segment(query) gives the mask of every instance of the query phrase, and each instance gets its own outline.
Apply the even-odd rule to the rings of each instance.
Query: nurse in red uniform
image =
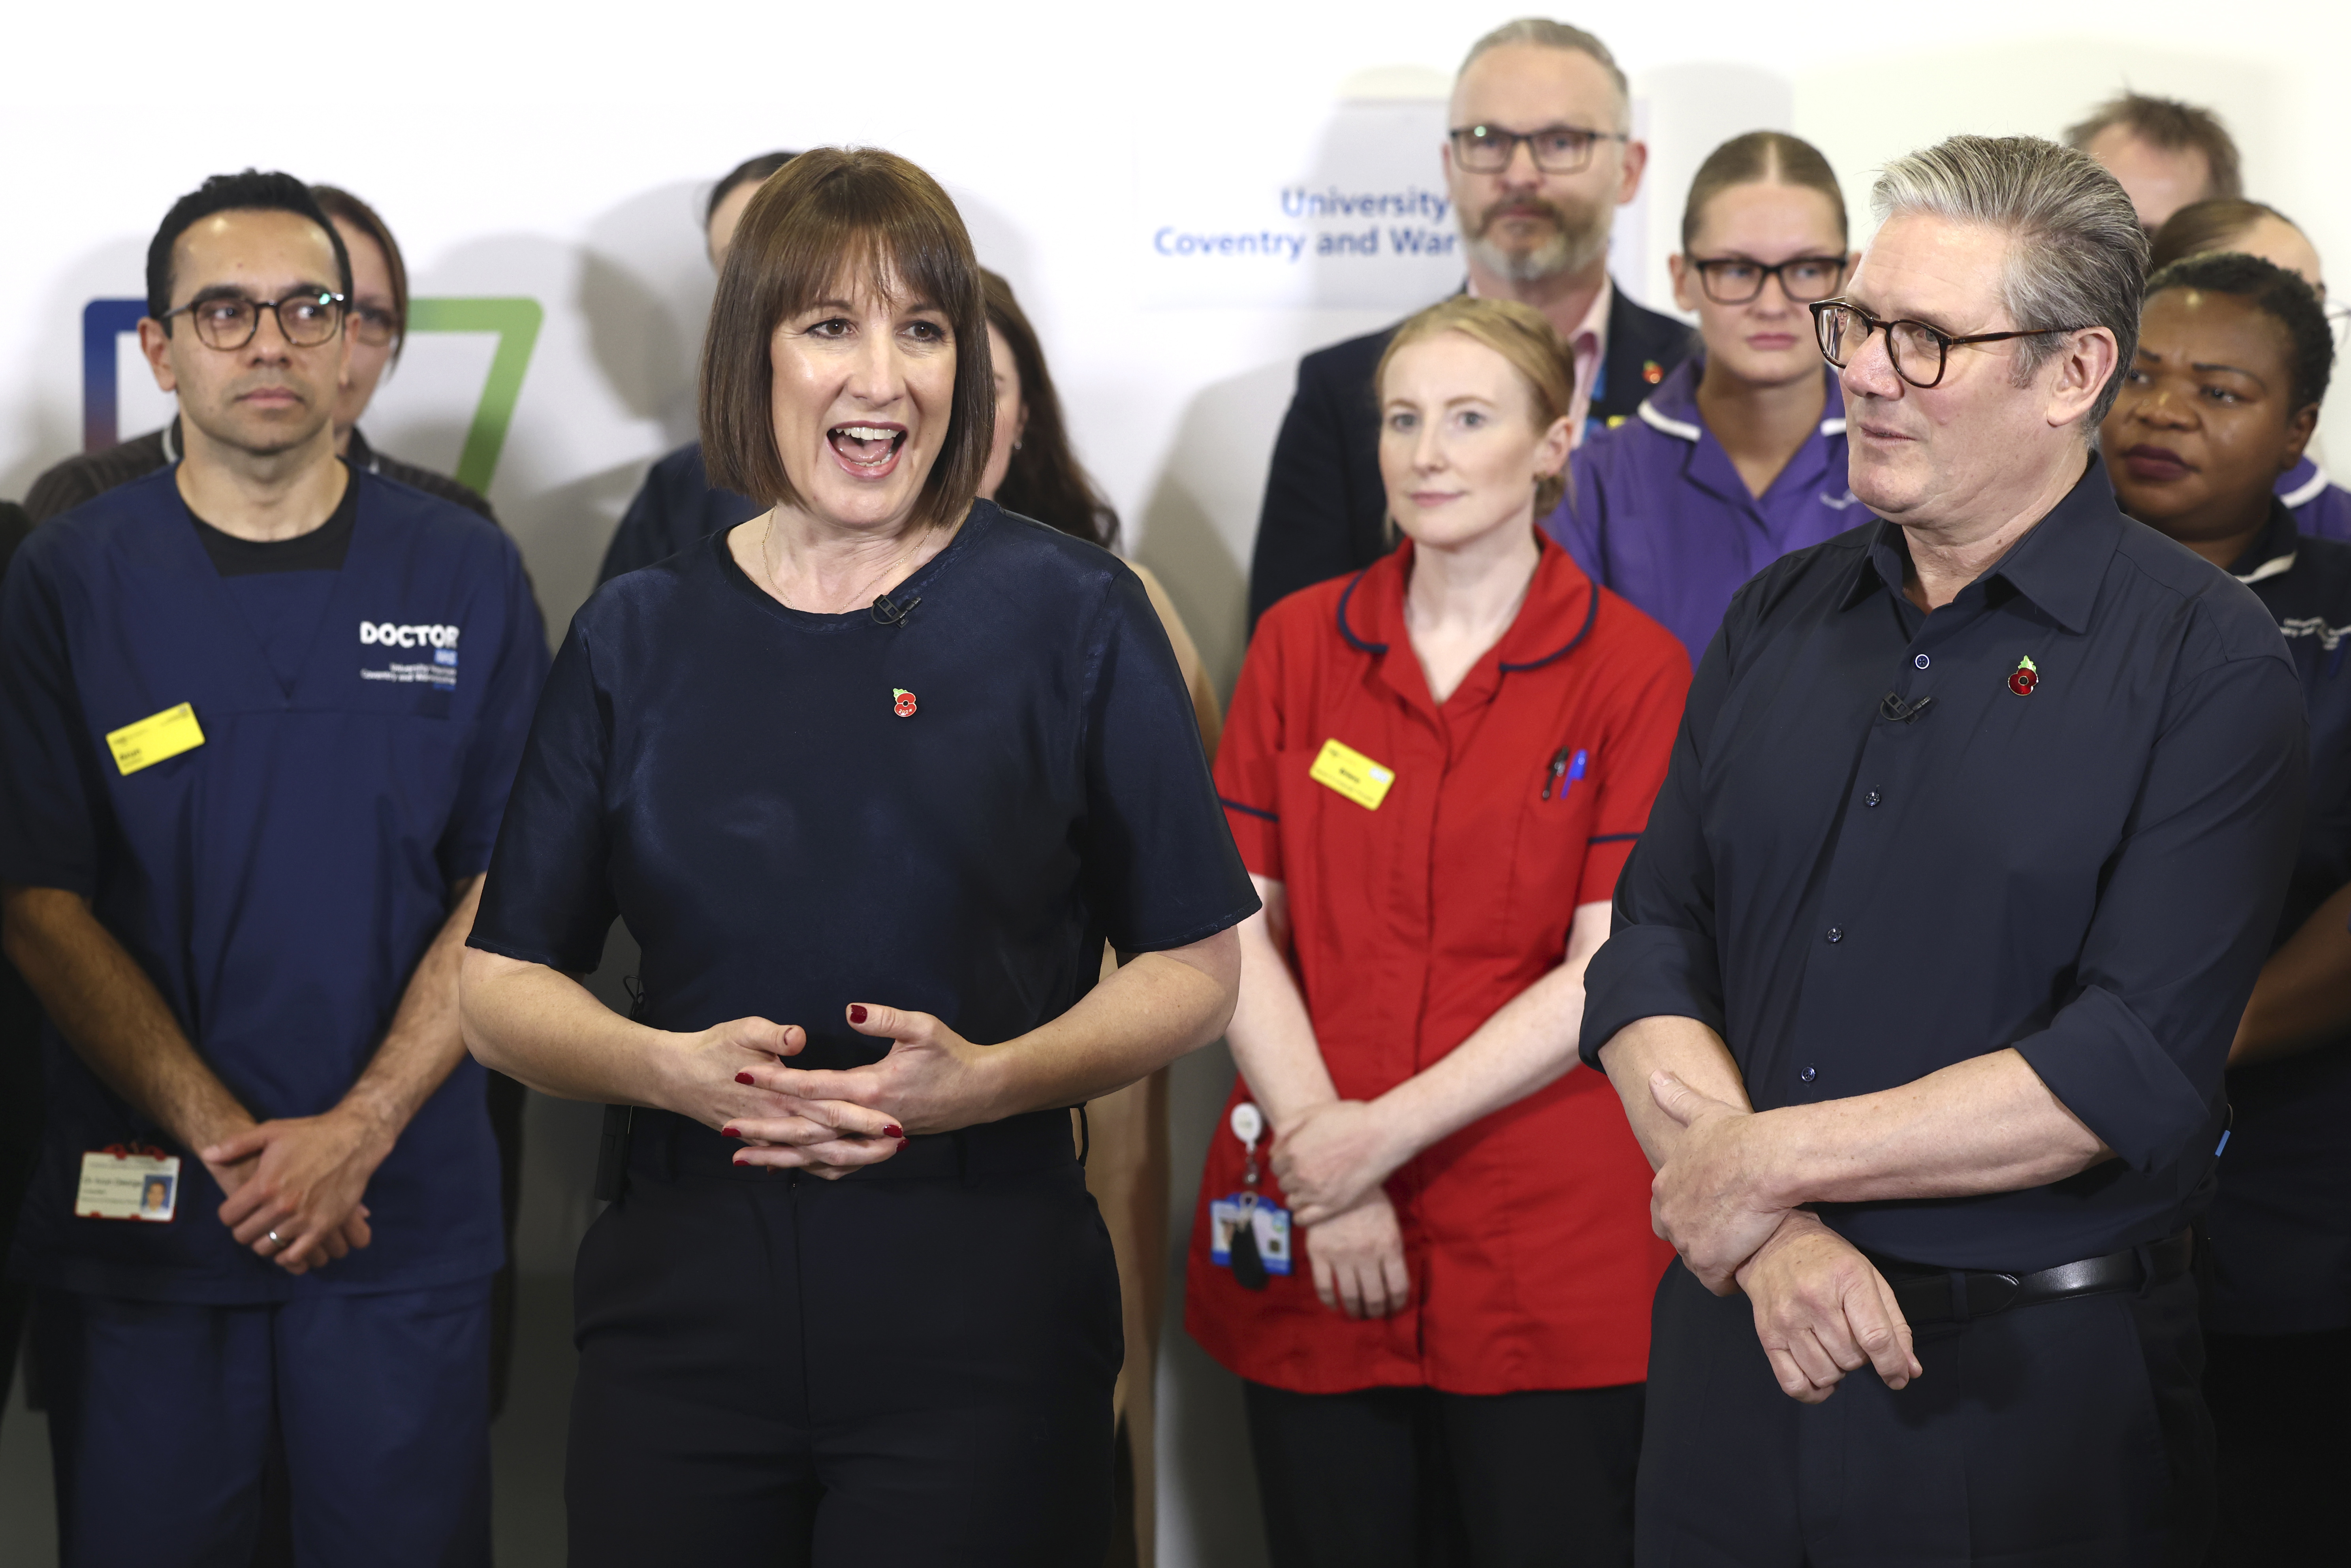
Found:
[[[1243,925],[1244,976],[1229,1037],[1242,1076],[1211,1145],[1189,1258],[1187,1329],[1243,1385],[1274,1567],[1627,1563],[1651,1293],[1672,1252],[1649,1229],[1647,1167],[1603,1077],[1574,1066],[1584,964],[1606,937],[1613,886],[1663,778],[1690,674],[1677,640],[1585,575],[1534,523],[1557,502],[1570,447],[1571,355],[1546,321],[1522,305],[1460,297],[1429,308],[1400,329],[1379,369],[1380,460],[1401,548],[1364,571],[1292,594],[1260,621],[1240,678],[1216,773],[1230,826],[1266,907]]]

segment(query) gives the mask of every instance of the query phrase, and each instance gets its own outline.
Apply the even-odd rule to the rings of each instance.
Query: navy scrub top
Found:
[[[0,640],[0,882],[78,892],[152,978],[200,1055],[257,1119],[315,1114],[334,1106],[372,1058],[421,957],[447,917],[451,883],[484,871],[547,661],[543,627],[513,542],[478,515],[374,474],[350,474],[346,515],[287,548],[298,554],[350,527],[340,563],[224,575],[167,469],[108,492],[36,530],[7,575]],[[46,1024],[49,1123],[13,1256],[14,1271],[44,1285],[141,1299],[219,1303],[424,1288],[490,1274],[503,1259],[496,1157],[480,1067],[465,1060],[420,1110],[367,1186],[373,1245],[298,1279],[237,1245],[216,1216],[223,1197],[199,1161],[110,1092]],[[132,1142],[156,1145],[183,1158],[176,1219],[158,1225],[76,1218],[71,1212],[83,1152]],[[192,704],[204,744],[124,776],[104,737],[183,702]]]
[[[1097,980],[1104,937],[1126,951],[1173,949],[1230,927],[1259,907],[1215,797],[1184,679],[1140,580],[1110,553],[978,500],[954,541],[889,595],[905,617],[800,612],[778,603],[743,574],[720,532],[671,559],[609,582],[580,611],[557,656],[499,838],[472,946],[567,972],[592,970],[616,913],[643,945],[643,1022],[685,1031],[750,1015],[804,1027],[810,1042],[794,1064],[835,1069],[878,1061],[890,1044],[850,1030],[844,1008],[859,999],[932,1012],[970,1040],[996,1044],[1050,1021]]]
[[[2205,1325],[2215,1332],[2252,1334],[2304,1333],[2351,1328],[2351,1035],[2299,1053],[2231,1070],[2226,1077],[2233,1120],[2208,1223],[2214,1265],[2203,1302]],[[2298,533],[2296,514],[2274,501],[2269,528],[2231,569],[2274,616],[2301,683],[2310,729],[2310,779],[2301,845],[2271,950],[2283,946],[2351,876],[2351,543]]]

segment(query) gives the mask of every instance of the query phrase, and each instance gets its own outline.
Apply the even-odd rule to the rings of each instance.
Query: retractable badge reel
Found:
[[[1236,1282],[1251,1291],[1264,1291],[1270,1275],[1291,1273],[1291,1218],[1288,1210],[1263,1199],[1258,1190],[1260,1176],[1257,1149],[1266,1129],[1263,1115],[1255,1103],[1244,1102],[1235,1106],[1229,1119],[1230,1132],[1244,1144],[1246,1158],[1242,1191],[1211,1202],[1211,1261],[1232,1270]]]

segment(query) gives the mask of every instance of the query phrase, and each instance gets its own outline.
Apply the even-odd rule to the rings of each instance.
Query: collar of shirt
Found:
[[[1597,612],[1597,590],[1567,552],[1538,529],[1539,560],[1524,601],[1510,626],[1465,677],[1443,706],[1486,702],[1495,694],[1504,674],[1540,668],[1562,659],[1589,634]],[[1335,614],[1336,629],[1349,645],[1377,659],[1383,680],[1414,705],[1437,711],[1417,658],[1412,655],[1404,606],[1415,547],[1408,538],[1393,552],[1363,570],[1340,596]],[[1405,657],[1388,657],[1399,644]]]
[[[1753,497],[1719,442],[1705,426],[1696,398],[1705,365],[1702,352],[1678,364],[1635,412],[1643,423],[1659,434],[1689,444],[1693,449],[1687,471],[1692,481],[1729,502],[1758,508],[1764,498]],[[1786,488],[1800,489],[1808,497],[1822,480],[1832,458],[1831,442],[1845,434],[1846,423],[1840,384],[1834,371],[1823,366],[1827,395],[1817,427],[1767,488],[1766,498]],[[1834,489],[1851,496],[1841,471],[1834,481]]]
[[[2265,528],[2229,568],[2231,574],[2249,585],[2288,572],[2294,566],[2301,535],[2287,501],[2273,495]]]
[[[1574,392],[1569,413],[1574,444],[1581,445],[1586,434],[1593,388],[1607,350],[1609,316],[1613,303],[1613,279],[1604,275],[1603,284],[1586,314],[1568,340],[1573,351],[1575,373]]]
[[[2126,519],[2118,512],[2103,464],[2093,455],[2074,488],[2000,559],[1960,591],[1950,605],[1970,612],[1990,600],[1995,589],[2022,594],[2071,633],[2085,631],[2107,564]],[[1841,603],[1849,609],[1882,587],[1899,605],[1916,613],[1903,589],[1909,560],[1907,535],[1899,526],[1880,518]]]
[[[2288,508],[2298,508],[2315,499],[2330,486],[2331,480],[2323,469],[2306,455],[2294,466],[2279,477],[2274,491]]]

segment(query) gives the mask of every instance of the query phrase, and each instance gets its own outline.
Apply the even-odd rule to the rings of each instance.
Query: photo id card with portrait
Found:
[[[1255,1194],[1238,1194],[1210,1202],[1211,1260],[1219,1266],[1233,1267],[1234,1240],[1246,1221],[1250,1235],[1243,1251],[1251,1251],[1266,1274],[1287,1275],[1291,1272],[1291,1219],[1288,1210],[1256,1198]]]
[[[182,1160],[151,1148],[127,1149],[119,1146],[84,1154],[74,1211],[79,1218],[165,1223],[174,1218]]]

